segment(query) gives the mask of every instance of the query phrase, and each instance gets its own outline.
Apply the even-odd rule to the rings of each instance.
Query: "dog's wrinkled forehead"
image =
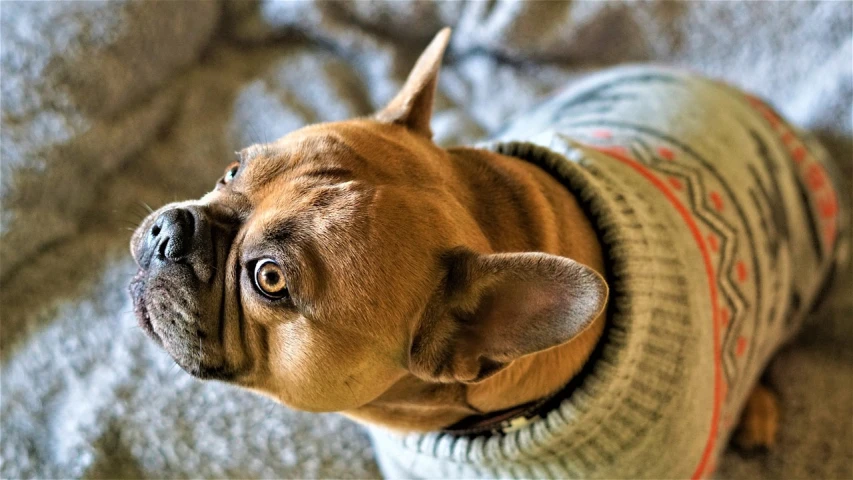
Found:
[[[252,211],[250,225],[256,230],[262,230],[267,238],[281,238],[285,233],[292,235],[309,230],[314,235],[324,235],[332,225],[348,226],[371,194],[372,187],[360,177],[359,173],[362,169],[363,158],[336,135],[306,135],[267,144],[252,146],[242,151],[240,168],[228,188],[231,192],[248,199]]]
[[[300,183],[304,187],[327,183],[331,180],[345,181],[352,180],[367,182],[373,185],[412,185],[412,176],[425,181],[436,179],[436,163],[423,161],[443,153],[427,139],[421,138],[397,126],[381,124],[367,119],[359,119],[349,121],[309,126],[291,133],[274,142],[252,146],[240,152],[244,171],[241,175],[249,177],[250,181],[236,181],[233,186],[238,189],[247,185],[254,190],[262,190],[269,182],[279,181],[283,178]]]
[[[352,180],[353,168],[362,162],[360,156],[340,138],[334,135],[300,135],[293,138],[287,137],[274,143],[253,145],[240,152],[241,168],[240,176],[246,179],[242,182],[235,178],[234,188],[254,191],[262,191],[271,183],[285,180],[296,183],[305,188],[340,181]]]

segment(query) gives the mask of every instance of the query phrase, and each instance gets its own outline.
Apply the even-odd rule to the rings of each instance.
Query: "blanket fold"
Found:
[[[469,144],[489,136],[508,119],[587,73],[614,64],[648,62],[674,65],[725,80],[762,97],[804,129],[816,134],[838,159],[846,180],[853,174],[853,75],[853,4],[846,2],[688,2],[436,2],[216,1],[194,2],[116,1],[0,2],[0,204],[0,393],[0,478],[159,478],[192,477],[334,478],[379,476],[368,439],[360,427],[337,416],[296,413],[263,398],[220,384],[195,380],[178,369],[135,325],[125,287],[134,270],[127,252],[128,230],[152,207],[208,191],[237,150],[250,143],[269,141],[304,124],[369,114],[389,100],[402,83],[419,51],[440,27],[455,29],[439,87],[433,130],[440,145]],[[786,408],[779,448],[759,458],[725,454],[718,471],[723,478],[853,478],[851,377],[853,360],[848,347],[853,338],[853,298],[836,294],[811,320],[803,335],[779,356],[768,373]],[[849,293],[850,275],[842,273],[839,290]],[[843,452],[824,459],[822,451]]]

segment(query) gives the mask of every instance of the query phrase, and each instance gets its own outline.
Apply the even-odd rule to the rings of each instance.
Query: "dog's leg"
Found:
[[[735,445],[745,450],[766,449],[774,445],[779,422],[779,407],[776,395],[764,385],[759,383],[751,393],[747,400],[737,429],[734,434],[733,441]]]

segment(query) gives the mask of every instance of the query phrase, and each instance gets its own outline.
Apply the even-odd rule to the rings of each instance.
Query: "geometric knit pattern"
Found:
[[[436,478],[554,477],[559,478],[699,478],[712,473],[746,399],[774,351],[794,333],[823,290],[847,235],[837,196],[826,170],[832,167],[819,145],[798,133],[762,101],[719,83],[669,69],[633,66],[597,75],[576,85],[509,123],[489,149],[535,163],[559,179],[577,198],[592,221],[604,249],[612,309],[600,344],[558,407],[514,431],[466,436],[444,432],[400,435],[371,427],[380,466],[387,477]]]

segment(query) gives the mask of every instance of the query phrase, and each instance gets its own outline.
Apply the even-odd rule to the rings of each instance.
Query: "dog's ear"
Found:
[[[435,91],[442,58],[450,37],[451,28],[443,28],[434,38],[419,58],[401,90],[385,108],[375,114],[375,118],[382,122],[398,124],[405,126],[411,130],[428,138],[432,137],[430,126]]]
[[[417,376],[430,381],[475,383],[501,370],[517,358],[565,343],[584,331],[604,310],[608,294],[608,288],[603,278],[594,270],[570,259],[542,253],[507,253],[484,255],[457,248],[446,256],[447,274],[441,289],[436,293],[412,338],[409,356],[409,370]]]

